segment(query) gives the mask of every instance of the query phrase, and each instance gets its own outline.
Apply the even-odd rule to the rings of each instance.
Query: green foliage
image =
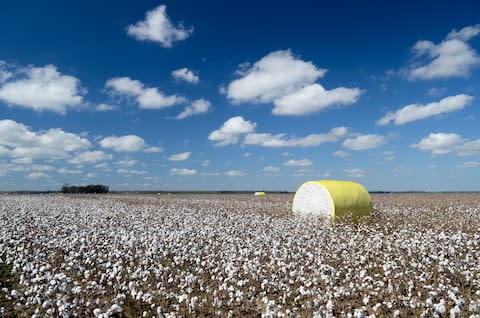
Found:
[[[96,185],[78,186],[70,185],[66,184],[62,186],[61,192],[64,193],[108,193],[109,191],[109,187],[105,185]]]

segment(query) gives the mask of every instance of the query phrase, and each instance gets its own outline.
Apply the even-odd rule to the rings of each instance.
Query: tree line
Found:
[[[62,186],[61,192],[64,193],[108,193],[109,191],[109,187],[105,185],[94,185],[78,186],[66,184]]]

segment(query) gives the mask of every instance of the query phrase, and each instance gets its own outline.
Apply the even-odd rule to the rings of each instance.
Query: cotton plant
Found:
[[[436,317],[480,316],[480,198],[469,194],[418,195],[373,195],[374,210],[371,218],[354,223],[344,219],[334,223],[291,215],[291,195],[272,195],[260,198],[242,195],[104,195],[100,196],[26,195],[0,195],[0,265],[8,265],[14,285],[0,285],[0,295],[10,306],[0,308],[0,316],[27,315],[34,317],[181,317],[185,316],[344,317]]]

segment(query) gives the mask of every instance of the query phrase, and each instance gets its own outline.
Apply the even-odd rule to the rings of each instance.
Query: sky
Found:
[[[0,5],[0,191],[23,190],[59,190],[63,184],[106,184],[113,190],[237,190],[294,191],[305,181],[323,179],[354,180],[374,191],[480,191],[480,17],[480,4],[475,1],[242,1],[44,1],[4,0]]]

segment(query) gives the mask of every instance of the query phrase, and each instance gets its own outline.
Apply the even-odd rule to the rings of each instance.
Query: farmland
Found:
[[[355,224],[343,219],[330,226],[320,219],[299,217],[290,214],[292,194],[268,195],[262,198],[251,195],[178,194],[168,195],[59,195],[5,195],[0,196],[0,317],[246,317],[389,317],[480,316],[480,194],[385,194],[372,196],[374,216]]]

